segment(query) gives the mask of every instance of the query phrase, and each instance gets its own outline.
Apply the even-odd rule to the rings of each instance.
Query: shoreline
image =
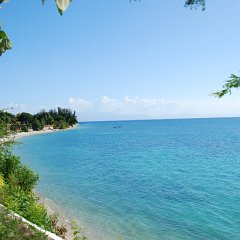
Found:
[[[68,219],[61,209],[54,201],[43,196],[38,192],[37,192],[35,188],[34,192],[39,199],[39,203],[44,205],[45,208],[48,214],[48,215],[57,214],[58,216],[58,225],[61,226],[65,226],[67,230],[66,236],[65,240],[70,240],[74,239],[73,232],[71,225],[71,221],[74,219],[68,220]],[[45,129],[38,131],[20,132],[13,134],[10,135],[10,138],[13,138],[13,140],[18,140],[23,138],[32,136],[37,135],[45,134],[63,131],[71,130],[75,129],[80,125],[78,124],[77,124],[73,126],[65,129]]]
[[[62,226],[66,227],[67,231],[66,235],[64,239],[67,240],[71,240],[74,238],[73,233],[73,231],[71,225],[71,221],[74,219],[68,219],[68,218],[63,212],[57,204],[52,200],[48,198],[41,195],[40,193],[35,190],[34,192],[39,198],[39,203],[44,205],[45,208],[49,216],[50,215],[57,214],[58,216],[58,226]]]
[[[35,189],[34,192],[39,199],[39,203],[44,205],[44,206],[47,211],[48,215],[57,214],[58,214],[58,226],[65,226],[67,230],[66,236],[63,240],[73,240],[74,238],[73,232],[76,230],[72,228],[72,222],[76,223],[77,225],[81,230],[81,237],[86,235],[87,239],[85,240],[100,240],[98,236],[97,237],[96,232],[92,232],[89,230],[87,225],[82,222],[80,218],[77,218],[72,216],[68,214],[66,210],[58,205],[53,199],[49,198],[45,195],[42,194]]]
[[[21,132],[18,132],[10,135],[10,138],[13,138],[15,140],[21,139],[22,138],[31,136],[36,135],[51,133],[62,131],[72,130],[78,127],[80,125],[78,124],[77,124],[73,126],[65,129],[45,129],[38,131]]]

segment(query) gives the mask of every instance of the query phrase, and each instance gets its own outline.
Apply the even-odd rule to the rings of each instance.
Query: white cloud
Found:
[[[71,107],[79,111],[82,111],[88,109],[92,106],[92,102],[90,101],[85,100],[80,98],[76,99],[71,97],[69,100],[69,103]]]
[[[70,98],[69,101],[70,107],[74,109],[78,112],[82,112],[81,116],[89,116],[94,114],[95,118],[97,118],[105,115],[109,117],[110,115],[115,116],[116,119],[128,119],[159,118],[172,118],[193,117],[236,116],[240,116],[240,100],[219,99],[209,98],[201,100],[195,101],[185,101],[167,100],[163,98],[144,98],[136,97],[132,98],[125,96],[120,99],[111,98],[107,96],[103,96],[93,100],[87,100],[80,98]]]
[[[12,108],[13,112],[20,112],[25,111],[27,107],[25,106],[27,105],[15,103],[11,103],[7,105],[7,108]]]

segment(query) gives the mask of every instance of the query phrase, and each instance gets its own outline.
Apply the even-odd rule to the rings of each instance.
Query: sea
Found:
[[[240,240],[240,118],[217,118],[212,119],[153,120],[133,121],[80,122],[78,128],[46,134],[30,136],[20,139],[21,144],[16,145],[14,152],[21,157],[22,161],[38,173],[40,179],[36,189],[40,195],[52,200],[69,218],[76,219],[83,228],[89,239],[101,240]]]

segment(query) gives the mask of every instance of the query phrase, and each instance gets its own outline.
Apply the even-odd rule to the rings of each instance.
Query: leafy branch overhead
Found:
[[[221,98],[227,94],[231,94],[231,89],[234,88],[239,88],[240,86],[240,77],[236,76],[237,75],[232,74],[230,77],[222,87],[223,89],[220,91],[218,91],[211,94],[216,97]]]
[[[55,0],[59,13],[62,15],[64,11],[66,11],[70,4],[71,4],[72,0]],[[43,5],[44,4],[46,0],[42,0]]]
[[[188,6],[191,8],[196,7],[202,7],[202,10],[205,10],[205,6],[206,2],[205,0],[187,0],[185,3],[185,7],[189,7]]]
[[[12,46],[11,47],[11,43],[7,35],[3,30],[2,32],[0,27],[0,57],[6,50],[10,50]]]

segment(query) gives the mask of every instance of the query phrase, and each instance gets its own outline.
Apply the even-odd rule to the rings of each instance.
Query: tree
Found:
[[[43,129],[44,128],[44,124],[36,118],[35,117],[32,123],[32,127],[33,131],[38,131]]]
[[[0,123],[9,124],[10,124],[14,121],[15,117],[13,114],[3,111],[0,111]]]
[[[17,114],[16,119],[17,117],[17,121],[21,122],[21,124],[27,124],[32,122],[33,118],[33,116],[29,113],[23,112],[19,114]]]

